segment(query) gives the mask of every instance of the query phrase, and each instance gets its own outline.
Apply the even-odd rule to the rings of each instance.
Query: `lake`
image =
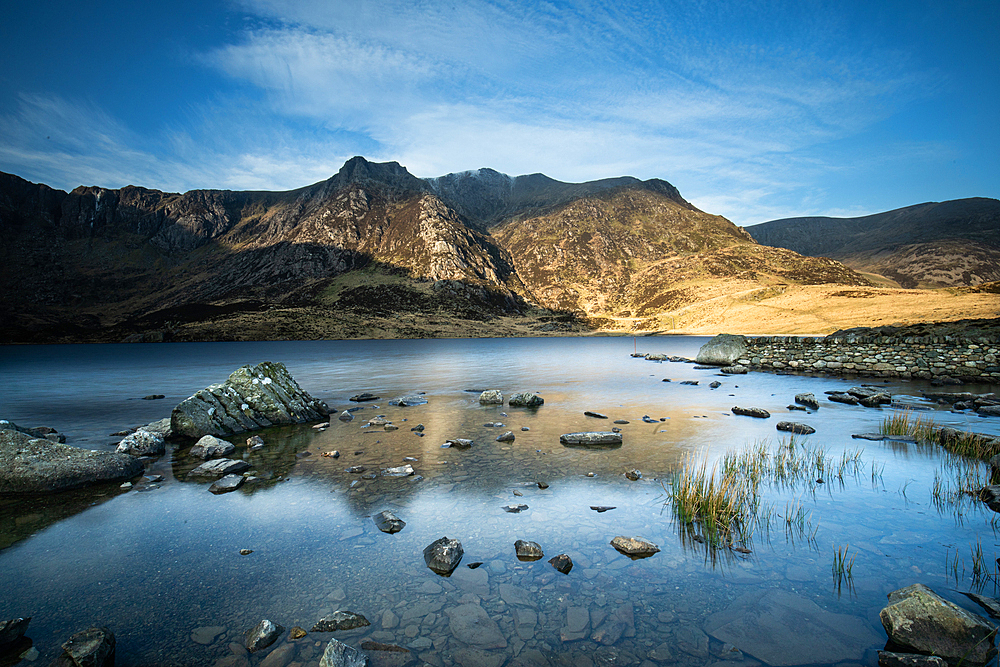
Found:
[[[947,491],[959,476],[986,472],[929,445],[853,440],[851,434],[874,431],[893,410],[830,403],[823,394],[866,381],[763,373],[727,377],[686,364],[630,358],[633,350],[694,357],[706,337],[592,338],[347,341],[0,347],[0,417],[27,427],[51,425],[80,447],[111,450],[118,439],[108,434],[168,416],[173,405],[246,363],[281,361],[303,388],[338,411],[355,406],[347,398],[364,390],[382,397],[324,431],[309,424],[263,430],[264,450],[246,452],[245,435],[231,438],[259,480],[231,494],[212,495],[206,482],[185,479],[197,462],[173,447],[146,470],[165,479],[122,491],[115,486],[34,499],[0,499],[0,618],[33,617],[28,630],[41,665],[51,663],[70,634],[97,624],[116,633],[118,665],[240,665],[230,646],[262,619],[306,629],[337,609],[363,614],[371,626],[286,640],[249,657],[256,666],[276,647],[282,651],[266,665],[315,665],[331,636],[355,647],[371,640],[408,647],[415,661],[438,666],[707,664],[875,664],[886,637],[878,618],[889,591],[920,582],[969,611],[982,611],[960,592],[975,589],[994,596],[997,537],[993,511]],[[766,480],[759,491],[763,518],[738,551],[705,541],[699,527],[676,520],[669,496],[673,476],[685,461],[719,465],[726,452],[757,445],[776,452],[789,441],[774,425],[785,419],[810,424],[817,433],[794,439],[803,454],[827,461],[822,484],[812,474]],[[953,412],[920,397],[926,382],[876,380],[897,402],[942,425],[1000,435],[1000,420]],[[465,556],[450,578],[426,568],[422,549],[442,536],[461,540]],[[560,445],[560,433],[611,429],[613,420],[625,420],[619,449],[587,449]],[[546,401],[539,409],[479,405],[479,391],[538,392]],[[642,537],[660,547],[652,557],[632,560],[609,545],[615,536]],[[371,472],[402,464],[413,457],[414,477],[366,479],[345,469],[357,465]],[[407,523],[396,535],[379,531],[371,516],[388,509]],[[814,413],[789,411],[795,393],[813,392],[823,405]],[[515,540],[536,541],[546,556],[523,562],[514,555]],[[428,404],[394,408],[387,400],[419,392]],[[732,415],[736,405],[765,408],[770,420]],[[564,575],[546,561],[559,554],[569,554],[574,567]],[[363,425],[378,414],[400,427],[395,432]],[[475,440],[471,449],[441,448],[450,437]],[[850,569],[837,574],[836,563],[846,553]],[[498,443],[495,437],[510,429],[517,439]],[[631,482],[623,473],[635,468],[642,478]]]

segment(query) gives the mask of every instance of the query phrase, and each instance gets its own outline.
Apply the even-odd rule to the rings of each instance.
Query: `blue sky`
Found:
[[[698,207],[744,225],[795,215],[860,215],[928,201],[1000,194],[1000,2],[981,2],[697,2],[434,0],[274,0],[143,2],[3,2],[0,30],[0,170],[57,187],[142,185],[172,192],[196,188],[291,189],[327,178],[354,154],[378,161],[396,160],[421,178],[488,166],[512,175],[540,172],[561,180],[578,181],[621,175],[666,179]]]

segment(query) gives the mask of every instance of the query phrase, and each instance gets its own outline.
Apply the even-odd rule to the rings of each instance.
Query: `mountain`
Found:
[[[903,287],[969,286],[1000,280],[1000,200],[985,198],[971,198],[941,202],[926,203],[868,216],[853,218],[814,217],[781,219],[747,227],[746,231],[760,244],[786,248],[804,255],[834,258],[859,271],[881,275],[891,279]]]
[[[717,326],[713,313],[766,303],[822,285],[870,287],[868,280],[837,262],[761,245],[726,219],[699,211],[665,180],[623,177],[576,184],[557,181],[540,174],[512,177],[487,169],[419,180],[396,162],[374,163],[355,156],[330,179],[288,192],[196,190],[181,194],[130,186],[119,189],[80,187],[68,193],[0,173],[0,309],[0,342],[246,339],[529,335],[540,332],[645,331],[676,329],[680,321],[703,327]]]

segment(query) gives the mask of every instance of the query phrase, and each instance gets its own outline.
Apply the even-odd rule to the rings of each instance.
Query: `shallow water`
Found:
[[[992,513],[976,504],[935,505],[930,494],[936,473],[949,476],[951,456],[925,446],[853,440],[850,434],[876,430],[889,411],[825,402],[822,393],[861,381],[753,373],[729,378],[685,364],[632,360],[633,339],[587,338],[188,344],[0,348],[0,416],[25,426],[51,425],[82,447],[111,448],[110,432],[168,416],[170,407],[205,385],[220,381],[243,362],[283,361],[305,390],[343,410],[354,393],[368,390],[383,397],[321,433],[309,425],[264,430],[265,450],[244,454],[264,481],[215,497],[205,483],[184,480],[193,463],[181,448],[152,463],[147,472],[166,479],[123,494],[114,488],[53,498],[0,501],[0,617],[33,616],[28,634],[47,665],[69,634],[92,625],[107,625],[118,637],[118,665],[208,665],[229,654],[228,644],[263,618],[306,629],[337,608],[364,614],[373,625],[349,632],[313,633],[294,643],[294,661],[313,666],[331,635],[356,647],[367,639],[408,646],[423,661],[433,665],[570,664],[639,664],[644,660],[701,666],[734,656],[717,636],[769,600],[802,616],[814,615],[826,625],[804,621],[775,647],[757,637],[734,642],[746,655],[775,664],[872,664],[886,637],[877,618],[888,591],[920,581],[967,610],[979,611],[960,591],[993,583],[972,580],[973,546],[979,544],[989,565],[997,555]],[[674,519],[664,491],[671,474],[687,456],[715,463],[725,452],[762,439],[782,440],[773,425],[781,419],[806,422],[818,430],[804,441],[834,459],[863,447],[859,468],[842,477],[765,489],[764,502],[774,508],[770,531],[760,530],[747,544],[750,554],[706,547]],[[903,403],[928,409],[937,423],[1000,434],[1000,421],[950,413],[920,398],[921,382],[881,382]],[[468,604],[480,605],[497,625],[506,646],[479,650],[453,619]],[[451,577],[438,576],[424,566],[422,548],[443,535],[461,540],[466,556]],[[619,449],[589,450],[559,445],[560,433],[611,429],[613,419],[627,419]],[[538,410],[478,405],[476,390],[539,391],[546,403]],[[705,338],[639,339],[640,351],[693,356]],[[608,545],[615,535],[642,536],[662,549],[651,557],[632,561]],[[364,479],[344,470],[357,464],[372,472],[400,464],[415,456],[416,477]],[[408,523],[392,536],[378,531],[370,516],[387,508]],[[809,415],[784,408],[804,390],[821,397],[822,409]],[[513,555],[517,538],[539,542],[546,558],[523,563]],[[834,552],[847,546],[854,559],[850,580],[832,575]],[[731,415],[733,405],[763,407],[773,414],[767,421]],[[191,630],[209,625],[225,628],[208,646],[192,641]],[[424,391],[427,405],[389,407],[388,398]],[[564,576],[545,561],[562,552],[570,555],[575,567]],[[381,413],[401,428],[391,432],[361,425]],[[470,450],[441,449],[454,436],[476,441]],[[823,638],[840,632],[841,651],[822,652]],[[506,429],[516,433],[513,444],[494,441]],[[636,467],[643,478],[631,483],[621,473]],[[510,502],[529,506],[518,514],[503,511]],[[785,522],[786,514],[802,506],[801,520]],[[608,421],[583,416],[584,409],[607,414]],[[168,396],[159,402],[140,399],[154,392]],[[621,620],[621,638],[614,640],[613,620]],[[616,506],[599,514],[590,505]],[[409,429],[423,423],[424,438]],[[321,456],[336,448],[340,459]],[[257,665],[270,649],[252,656]]]

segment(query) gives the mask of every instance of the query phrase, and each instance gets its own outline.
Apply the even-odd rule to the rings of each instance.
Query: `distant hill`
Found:
[[[804,255],[836,259],[856,270],[888,277],[903,287],[967,286],[1000,280],[1000,200],[985,198],[969,198],[935,203],[926,203],[868,216],[853,218],[810,217],[781,219],[747,227],[747,231],[759,244],[790,249]]]
[[[682,319],[711,328],[716,310],[752,306],[807,286],[828,284],[870,287],[871,282],[838,262],[760,245],[725,218],[699,211],[665,180],[622,177],[577,184],[560,182],[540,174],[512,177],[487,169],[419,180],[396,162],[374,163],[355,156],[330,179],[288,192],[241,192],[210,190],[170,193],[133,186],[117,189],[81,186],[69,193],[0,173],[0,279],[0,342],[266,339],[518,335],[541,332],[648,331],[675,329]]]

